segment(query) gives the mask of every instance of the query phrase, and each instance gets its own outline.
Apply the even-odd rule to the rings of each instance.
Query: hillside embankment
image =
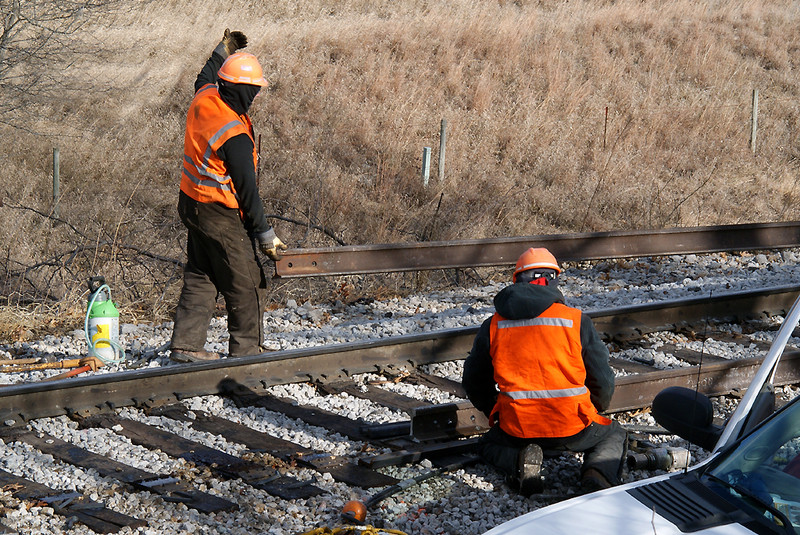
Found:
[[[156,321],[169,316],[179,291],[185,236],[175,210],[186,112],[195,76],[227,27],[245,32],[271,83],[251,108],[261,153],[260,192],[278,233],[290,247],[325,246],[790,220],[800,217],[798,128],[800,83],[800,5],[790,1],[721,1],[419,2],[415,0],[270,2],[130,2],[123,0],[107,10],[81,11],[80,45],[30,73],[24,61],[1,73],[0,99],[9,104],[8,83],[53,78],[55,90],[17,109],[4,107],[0,144],[4,156],[0,238],[6,315],[4,337],[24,332],[25,324],[82,317],[88,275],[103,274],[131,320]],[[437,275],[387,277],[272,285],[272,299],[323,299],[344,288],[352,298],[365,291],[398,292],[440,280]],[[57,204],[53,199],[53,150],[59,149],[60,179]],[[431,177],[426,187],[421,174],[424,147],[431,147]]]

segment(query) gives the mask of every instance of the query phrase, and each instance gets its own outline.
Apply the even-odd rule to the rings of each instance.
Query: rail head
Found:
[[[275,277],[286,278],[347,275],[441,269],[513,265],[521,252],[530,247],[547,247],[561,262],[685,254],[693,254],[728,251],[781,249],[800,246],[800,222],[775,222],[638,231],[625,231],[561,234],[491,239],[333,247],[329,248],[289,249],[275,265]]]

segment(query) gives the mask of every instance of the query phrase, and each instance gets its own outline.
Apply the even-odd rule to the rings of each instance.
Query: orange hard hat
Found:
[[[513,280],[516,282],[517,275],[522,272],[533,269],[550,269],[555,270],[558,275],[562,272],[558,265],[556,258],[545,248],[528,248],[519,258],[516,264],[515,270],[513,274]]]
[[[262,69],[256,57],[250,53],[242,52],[238,52],[229,56],[224,62],[218,71],[218,75],[220,79],[233,83],[244,84],[266,87],[268,83],[264,77]]]

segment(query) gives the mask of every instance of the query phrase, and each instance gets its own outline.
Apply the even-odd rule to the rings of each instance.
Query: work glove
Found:
[[[287,247],[276,235],[273,229],[270,229],[270,231],[260,234],[257,238],[259,249],[262,253],[272,260],[277,262],[281,257],[281,251],[285,251]]]
[[[216,52],[226,59],[229,56],[238,50],[247,46],[247,38],[244,33],[237,31],[232,32],[226,28],[222,39],[215,49]]]

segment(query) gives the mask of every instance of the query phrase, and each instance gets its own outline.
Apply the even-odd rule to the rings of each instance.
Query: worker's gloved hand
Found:
[[[214,51],[221,55],[225,59],[238,50],[247,46],[247,38],[244,33],[237,31],[232,32],[228,29],[226,29],[222,39],[215,49]]]
[[[273,261],[278,261],[281,257],[281,251],[285,251],[287,247],[276,235],[273,229],[269,229],[271,230],[257,236],[258,245],[261,252]]]

